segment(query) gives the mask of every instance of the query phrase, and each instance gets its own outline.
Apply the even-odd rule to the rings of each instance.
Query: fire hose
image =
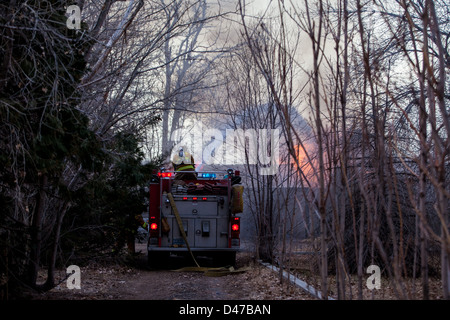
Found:
[[[168,192],[167,196],[171,205],[173,211],[181,234],[188,250],[192,258],[196,265],[196,267],[185,267],[174,271],[185,271],[204,272],[206,276],[222,276],[230,274],[240,273],[244,272],[248,270],[248,268],[243,268],[236,270],[233,266],[229,267],[217,267],[219,268],[201,267],[197,261],[189,245],[186,233],[185,233],[181,218],[177,208],[172,194]]]

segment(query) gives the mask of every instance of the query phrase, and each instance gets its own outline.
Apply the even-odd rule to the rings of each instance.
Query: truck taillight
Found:
[[[149,224],[150,228],[149,229],[150,237],[158,237],[159,233],[158,227],[159,229],[158,223],[156,217],[152,216],[149,219]]]
[[[232,238],[237,238],[239,237],[240,225],[240,218],[238,217],[233,217],[231,223]]]
[[[231,236],[229,239],[229,247],[232,248],[239,248],[240,244],[240,218],[238,217],[232,217],[231,222]]]

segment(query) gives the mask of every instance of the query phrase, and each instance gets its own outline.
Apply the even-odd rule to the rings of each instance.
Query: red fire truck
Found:
[[[193,180],[178,180],[176,172],[160,170],[154,177],[153,181],[150,185],[149,218],[148,262],[151,267],[162,267],[168,262],[168,258],[174,255],[208,256],[213,258],[215,264],[228,265],[235,265],[236,253],[240,247],[240,218],[238,214],[243,212],[242,186],[240,172],[229,169],[225,172],[193,172],[197,178]]]

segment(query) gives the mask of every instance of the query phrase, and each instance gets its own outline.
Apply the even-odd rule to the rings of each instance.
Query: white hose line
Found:
[[[310,294],[316,298],[321,300],[322,299],[322,295],[320,291],[319,291],[302,280],[299,279],[293,275],[288,273],[287,271],[283,270],[283,277],[287,279],[292,283],[296,285]],[[259,263],[268,268],[274,271],[279,273],[280,269],[268,263],[263,262],[259,260]],[[335,300],[335,299],[329,296],[328,295],[328,300]]]

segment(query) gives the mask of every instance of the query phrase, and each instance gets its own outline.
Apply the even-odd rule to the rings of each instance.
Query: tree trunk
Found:
[[[61,234],[61,229],[64,217],[69,207],[69,202],[66,200],[62,209],[58,214],[55,229],[55,233],[53,243],[52,251],[50,261],[47,272],[47,279],[45,283],[42,288],[45,291],[52,289],[55,285],[55,273],[57,256],[58,250]]]
[[[36,204],[36,209],[35,207],[32,223],[30,230],[31,241],[30,250],[30,259],[28,263],[28,284],[32,287],[36,287],[37,278],[39,269],[42,241],[42,222],[45,214],[46,198],[46,191],[48,180],[47,174],[42,173],[39,179],[39,191],[37,195]]]
[[[447,248],[443,245],[442,244],[441,255],[441,266],[442,274],[443,296],[445,300],[449,300],[450,298],[450,256],[448,252],[448,248]]]
[[[422,220],[426,218],[426,176],[425,172],[421,169],[419,185],[419,211],[423,214],[423,219],[419,219],[418,218],[419,228],[419,235],[421,260],[421,273],[422,281],[423,299],[428,301],[429,297],[428,268],[428,264],[427,245],[425,229]],[[427,139],[427,115],[425,97],[425,78],[426,66],[424,60],[422,70],[419,76],[420,93],[419,104],[419,133],[422,141],[420,144],[420,160],[422,168],[426,168],[428,161],[427,154],[428,152],[426,143]]]

